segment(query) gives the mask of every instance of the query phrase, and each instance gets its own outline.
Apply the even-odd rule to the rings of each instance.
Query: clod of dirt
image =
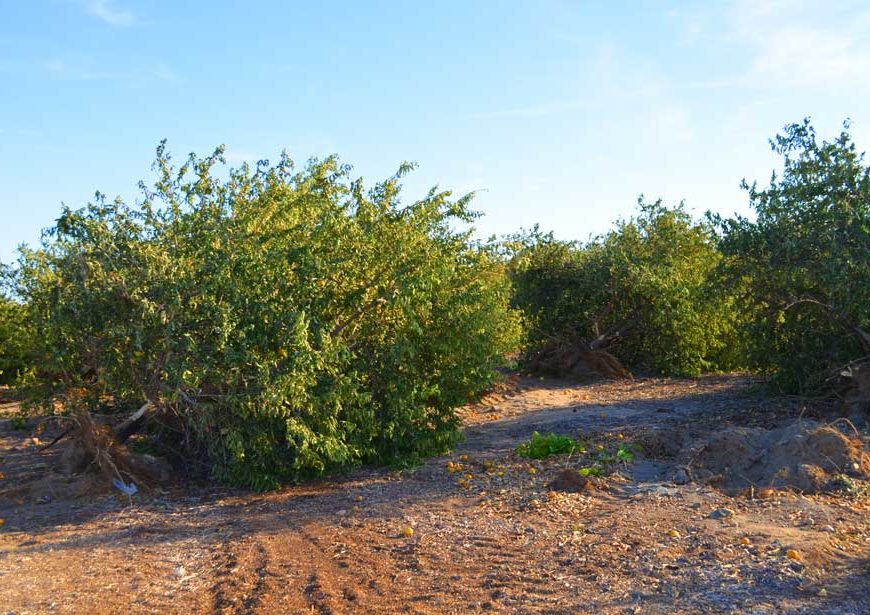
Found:
[[[574,493],[589,490],[604,488],[605,484],[602,478],[582,476],[577,470],[569,469],[565,469],[558,474],[554,480],[550,482],[548,486],[551,491],[574,492]]]
[[[793,423],[781,428],[771,430],[736,427],[717,432],[693,449],[694,456],[692,466],[695,475],[728,492],[736,492],[748,488],[791,488],[802,492],[815,493],[829,489],[834,476],[843,474],[870,479],[870,457],[859,438],[850,438],[830,425],[821,426],[811,421]]]

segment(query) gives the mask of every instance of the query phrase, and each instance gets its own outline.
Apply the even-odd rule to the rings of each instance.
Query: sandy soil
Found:
[[[226,490],[177,489],[128,498],[109,495],[76,500],[48,493],[35,502],[22,497],[0,499],[0,612],[9,613],[530,613],[870,613],[870,500],[861,497],[805,496],[780,491],[761,497],[729,497],[701,483],[671,484],[676,460],[638,456],[632,463],[617,463],[601,488],[574,493],[550,491],[548,484],[562,469],[590,463],[582,456],[559,456],[531,462],[516,455],[514,448],[536,430],[583,436],[594,450],[643,440],[653,429],[702,433],[752,421],[763,424],[800,411],[795,401],[756,399],[748,378],[722,377],[693,380],[642,380],[581,386],[524,379],[515,389],[463,410],[466,441],[452,453],[403,472],[361,469],[348,476],[262,495]],[[0,434],[0,466],[8,495],[51,465],[54,449],[39,455],[29,433],[6,426]],[[731,513],[718,519],[710,514],[724,507]],[[448,471],[447,461],[462,465],[461,471]]]

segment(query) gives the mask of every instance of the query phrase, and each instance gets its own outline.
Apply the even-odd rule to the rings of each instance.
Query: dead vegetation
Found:
[[[105,484],[110,484],[116,480],[126,483],[147,485],[167,482],[172,474],[167,464],[151,456],[133,453],[117,438],[117,430],[98,422],[87,412],[80,412],[71,417],[72,424],[69,443],[64,450],[61,460],[60,471],[67,475],[76,475],[90,473],[102,478]]]
[[[89,412],[77,412],[70,417],[58,417],[37,423],[33,436],[28,439],[22,453],[33,455],[34,460],[43,459],[48,463],[34,463],[43,470],[31,480],[26,480],[0,490],[0,499],[8,499],[21,505],[103,495],[115,489],[131,494],[169,483],[174,475],[167,461],[149,455],[134,452],[125,444],[119,441],[116,428],[98,420]],[[52,438],[45,443],[39,436]],[[57,455],[49,455],[55,447]]]
[[[582,382],[592,381],[597,378],[616,379],[633,379],[632,375],[615,356],[604,350],[594,348],[592,344],[570,337],[554,338],[540,348],[528,361],[526,366],[531,372],[559,378],[568,378]]]

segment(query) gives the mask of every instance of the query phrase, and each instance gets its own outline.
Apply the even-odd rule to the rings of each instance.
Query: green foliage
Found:
[[[720,246],[724,256],[723,278],[734,289],[737,302],[747,324],[746,337],[754,366],[775,372],[775,383],[788,392],[807,392],[819,390],[831,369],[870,354],[870,238],[870,171],[856,150],[846,126],[836,140],[819,142],[808,119],[802,123],[790,125],[771,142],[772,149],[785,160],[781,178],[774,174],[766,190],[744,183],[756,215],[754,220],[742,217],[726,220],[713,216],[721,237]]]
[[[631,463],[634,459],[635,455],[633,451],[630,446],[625,444],[621,444],[618,448],[615,454],[615,458],[619,461],[626,463]]]
[[[734,342],[735,332],[730,297],[714,279],[720,257],[709,227],[694,222],[682,205],[668,209],[660,201],[650,204],[640,200],[638,216],[618,223],[612,231],[586,244],[559,241],[538,231],[512,238],[510,268],[515,290],[514,304],[524,312],[528,328],[527,356],[553,339],[577,339],[587,343],[595,341],[614,345],[609,349],[629,366],[666,374],[692,375],[707,371],[733,368],[739,361]]]
[[[566,454],[577,452],[585,452],[585,446],[580,442],[568,437],[550,433],[542,435],[535,430],[530,441],[522,443],[516,449],[518,455],[522,457],[533,459],[542,459],[553,455]]]
[[[25,306],[0,295],[0,384],[11,384],[30,367],[31,359],[29,353],[30,344],[32,340],[26,317],[26,311]]]
[[[454,230],[475,219],[467,197],[457,199],[434,189],[423,199],[404,206],[399,199],[400,179],[410,166],[368,190],[333,158],[312,161],[299,172],[285,155],[274,167],[265,161],[231,171],[227,180],[216,179],[212,167],[223,161],[221,148],[204,160],[192,156],[176,169],[161,143],[154,166],[159,181],[133,206],[101,197],[80,211],[65,209],[39,250],[22,250],[15,278],[17,295],[25,300],[41,360],[40,370],[30,378],[30,395],[49,404],[60,402],[64,408],[108,406],[117,411],[130,411],[149,401],[161,410],[157,443],[186,464],[228,482],[262,489],[358,463],[399,463],[446,449],[457,437],[456,407],[492,382],[504,355],[516,348],[519,321],[509,307],[510,286],[503,265],[491,246],[472,244],[468,232]]]

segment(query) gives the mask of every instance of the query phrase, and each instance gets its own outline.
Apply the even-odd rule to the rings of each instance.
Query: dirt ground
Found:
[[[781,418],[809,412],[796,400],[770,400],[755,396],[753,380],[739,377],[713,377],[694,380],[643,380],[582,385],[524,379],[516,387],[463,410],[466,440],[451,453],[404,472],[362,469],[343,477],[266,494],[183,488],[133,496],[109,495],[71,499],[59,493],[29,500],[15,489],[50,469],[60,445],[40,454],[27,431],[0,430],[0,467],[7,496],[0,503],[0,613],[517,613],[870,613],[870,501],[866,494],[807,495],[762,489],[731,497],[701,482],[673,483],[680,455],[637,452],[635,459],[616,461],[598,487],[577,492],[551,491],[548,485],[561,471],[590,463],[584,455],[556,456],[540,461],[523,460],[514,450],[536,430],[583,437],[592,452],[654,440],[649,434],[675,433],[704,435],[732,425],[774,426]]]

